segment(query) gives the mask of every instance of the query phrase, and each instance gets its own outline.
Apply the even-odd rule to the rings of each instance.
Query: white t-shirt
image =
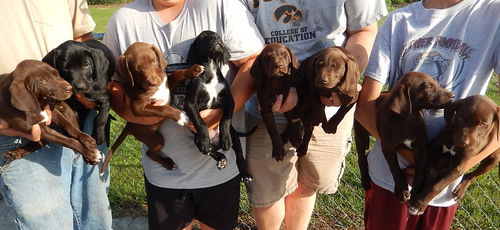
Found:
[[[245,3],[255,19],[255,22],[266,43],[282,43],[291,49],[297,57],[300,62],[314,54],[327,47],[336,46],[344,46],[347,38],[347,31],[353,31],[361,29],[375,23],[387,14],[387,11],[384,0],[351,0],[347,1],[343,0],[317,0],[313,1],[295,0],[284,0],[276,1],[258,0],[258,8],[255,4],[256,0],[239,0]],[[260,114],[257,108],[257,100],[255,96],[247,104],[247,112],[256,118],[260,118]],[[327,107],[326,112],[328,117],[332,116],[337,111],[338,107]],[[275,114],[278,123],[286,123],[284,116],[280,114]]]
[[[221,36],[231,55],[230,60],[238,60],[249,56],[259,51],[263,45],[263,40],[253,22],[252,16],[241,2],[232,0],[215,0],[211,1],[199,0],[187,0],[183,9],[179,16],[167,25],[161,20],[155,11],[150,0],[137,0],[120,9],[115,13],[108,23],[104,39],[104,43],[113,51],[116,56],[124,52],[128,46],[137,41],[145,42],[156,45],[164,54],[169,64],[185,62],[189,48],[197,35],[205,30],[211,30],[216,32]],[[223,183],[234,177],[239,173],[235,163],[235,155],[233,151],[225,152],[228,162],[226,168],[218,170],[214,159],[201,153],[194,143],[194,135],[188,128],[177,125],[175,121],[168,119],[161,124],[160,131],[166,141],[161,153],[170,157],[177,165],[176,170],[167,170],[143,153],[143,166],[147,179],[153,184],[160,187],[171,188],[188,189],[209,187]],[[227,75],[226,79],[231,80],[232,76]],[[226,66],[224,72],[229,71]],[[236,114],[233,118],[233,125],[235,118]]]
[[[392,87],[402,74],[411,71],[417,71],[429,74],[439,81],[441,85],[455,93],[457,100],[472,95],[484,95],[494,68],[497,73],[500,69],[500,0],[465,0],[447,9],[425,9],[421,1],[392,12],[387,18],[378,33],[365,74],[367,76]],[[369,170],[372,181],[380,187],[393,191],[394,181],[378,141],[368,156]],[[425,116],[429,138],[435,137],[445,124],[442,111],[426,111]],[[434,206],[449,206],[454,204],[451,193],[461,179],[461,177],[439,194],[430,204]],[[403,159],[399,157],[399,164],[403,168],[409,164]]]

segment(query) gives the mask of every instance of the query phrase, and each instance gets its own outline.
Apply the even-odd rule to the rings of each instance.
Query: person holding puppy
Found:
[[[385,83],[392,87],[404,73],[412,71],[424,72],[432,76],[444,87],[454,92],[456,100],[472,95],[485,94],[493,71],[499,72],[500,68],[500,19],[498,15],[500,8],[500,2],[493,0],[478,1],[470,0],[424,0],[394,11],[387,18],[378,34],[366,71],[362,90],[359,97],[355,118],[372,134],[378,138],[375,122],[375,103]],[[393,193],[394,181],[380,147],[378,140],[376,144],[367,156],[369,172],[372,181],[370,189],[365,193],[365,229],[449,229],[458,206],[457,201],[453,199],[452,192],[461,179],[460,177],[435,197],[422,215],[409,215],[409,205],[398,200]],[[434,138],[445,125],[442,110],[426,111],[424,117],[429,138]],[[409,181],[414,174],[412,152],[402,151],[398,155],[400,167],[406,172]],[[499,139],[495,139],[469,163],[468,169],[500,147]],[[488,21],[488,24],[477,23]]]
[[[86,229],[90,230],[111,229],[112,217],[106,189],[109,181],[107,175],[100,178],[98,166],[86,164],[80,154],[59,145],[51,143],[21,159],[10,161],[1,156],[6,152],[26,144],[29,140],[40,141],[40,127],[35,125],[31,134],[21,133],[8,127],[7,123],[0,119],[0,193],[7,205],[9,212],[14,214],[13,222],[20,229]],[[4,54],[0,56],[0,74],[12,72],[18,63],[26,59],[41,60],[50,51],[67,40],[81,41],[92,38],[91,33],[95,26],[94,22],[90,14],[86,0],[17,1],[0,0],[2,28],[0,35],[0,48]],[[93,118],[86,123],[88,134]]]
[[[249,168],[255,179],[249,186],[250,203],[259,229],[279,229],[283,221],[286,229],[306,229],[312,214],[317,193],[331,194],[336,192],[345,166],[344,159],[350,148],[354,109],[347,114],[339,125],[336,133],[332,135],[324,132],[320,126],[315,127],[308,152],[304,157],[298,158],[293,147],[288,143],[285,148],[287,152],[284,161],[277,161],[271,157],[272,145],[258,110],[257,101],[254,96],[247,104],[247,119],[248,125],[259,124],[256,133],[247,138],[247,160]],[[291,49],[300,62],[325,48],[333,46],[343,46],[354,55],[361,71],[366,65],[373,41],[377,32],[377,21],[387,14],[384,1],[280,1],[258,0],[242,0],[253,15],[260,32],[267,43],[282,43]],[[282,106],[282,96],[278,98],[273,108],[275,112],[282,113],[287,111],[295,105],[297,96],[293,89]],[[335,93],[330,97],[321,97],[323,104],[331,106],[339,106],[341,102]],[[327,116],[331,116],[336,112],[334,107],[326,108]],[[286,124],[283,115],[276,123]]]
[[[232,0],[216,0],[212,1],[196,0],[137,0],[117,10],[108,23],[104,41],[117,57],[121,54],[132,44],[139,41],[154,45],[161,50],[169,65],[186,62],[190,46],[199,33],[206,30],[214,31],[220,35],[231,56],[230,65],[223,68],[227,80],[251,77],[248,72],[256,56],[263,46],[263,41],[249,13],[240,2]],[[159,130],[164,138],[165,144],[161,152],[174,160],[177,168],[168,170],[143,154],[142,162],[144,170],[148,208],[149,229],[191,229],[193,220],[199,220],[202,229],[235,229],[239,209],[240,189],[240,181],[239,172],[235,162],[235,154],[231,151],[225,154],[228,160],[225,168],[221,170],[217,169],[215,161],[209,156],[201,154],[194,142],[194,135],[190,129],[180,126],[173,120],[165,119]],[[142,124],[154,124],[164,119],[156,117],[135,117],[131,112],[128,99],[122,102],[123,92],[118,83],[111,83],[110,87],[113,97],[112,108],[127,121]],[[203,111],[202,115],[209,128],[217,123],[223,115],[221,109]],[[174,94],[172,104],[178,107],[182,101],[182,95]]]

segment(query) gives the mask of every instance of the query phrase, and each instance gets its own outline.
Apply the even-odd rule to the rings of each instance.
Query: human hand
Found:
[[[290,111],[292,109],[297,105],[298,99],[297,91],[295,87],[291,87],[289,90],[288,95],[284,103],[283,102],[283,95],[279,94],[275,102],[272,107],[272,111],[274,112],[283,113]]]
[[[4,120],[0,118],[0,133],[1,135],[12,136],[18,136],[29,139],[32,141],[37,142],[41,140],[41,129],[39,124],[34,124],[31,130],[31,133],[26,133],[13,128],[10,128],[8,123]],[[44,111],[47,115],[47,118],[45,122],[45,125],[50,125],[52,116],[52,114],[49,106],[48,105],[44,107]]]

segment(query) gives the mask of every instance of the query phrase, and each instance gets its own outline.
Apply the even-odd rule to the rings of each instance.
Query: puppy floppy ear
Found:
[[[101,77],[98,77],[107,74],[108,69],[109,65],[109,62],[105,55],[101,50],[93,48],[89,48],[90,52],[93,62],[93,69],[94,79],[98,79]]]
[[[500,139],[500,114],[499,116],[500,110],[500,106],[497,106],[496,109],[496,113],[494,117],[495,119],[496,125],[497,137],[497,141],[499,141]]]
[[[134,87],[134,79],[132,74],[129,68],[128,61],[128,59],[124,54],[120,55],[117,61],[116,68],[116,73],[118,76],[120,80],[120,82],[124,83],[125,85],[129,85],[132,87]]]
[[[27,76],[27,73],[22,66],[21,68],[16,68],[13,73],[13,80],[10,86],[9,90],[11,94],[11,104],[17,109],[25,112],[29,112],[38,113],[41,111],[40,104],[34,92],[33,93],[33,88],[32,84],[35,84],[35,82],[30,80],[30,76]]]
[[[161,51],[156,46],[152,45],[152,49],[153,49],[159,61],[161,69],[163,70],[161,71],[164,71],[167,65],[167,62],[164,57]]]
[[[251,67],[250,72],[251,76],[255,79],[258,86],[260,86],[264,84],[264,78],[267,76],[264,76],[261,65],[261,55],[258,55],[255,59],[255,60]]]
[[[350,98],[355,99],[357,94],[357,85],[359,81],[360,73],[359,67],[355,58],[347,49],[340,47],[336,47],[345,54],[345,69],[344,78],[338,88],[341,94],[348,95]]]
[[[410,91],[408,86],[404,84],[398,84],[391,90],[392,94],[392,103],[390,103],[389,109],[396,114],[400,115],[401,116],[407,116],[411,114],[412,112],[412,104],[410,95]]]
[[[444,117],[447,124],[450,124],[453,118],[458,107],[461,103],[462,100],[457,100],[447,105],[444,109]]]

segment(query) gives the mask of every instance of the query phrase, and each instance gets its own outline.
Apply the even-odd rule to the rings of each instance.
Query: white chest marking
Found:
[[[403,141],[403,144],[409,148],[409,149],[413,149],[412,146],[412,142],[415,140],[405,139],[407,140]]]
[[[39,113],[43,116],[43,120],[38,123],[47,123],[49,119],[49,118],[48,114],[44,111],[42,111]]]
[[[223,84],[218,82],[217,76],[214,76],[211,80],[211,81],[207,83],[203,83],[203,86],[207,93],[208,93],[208,97],[207,108],[210,108],[215,99],[220,91],[222,90],[224,86]],[[217,71],[216,66],[212,64],[209,67],[212,73],[216,73]]]
[[[456,152],[454,148],[455,148],[455,145],[454,145],[450,148],[449,148],[445,145],[443,145],[443,149],[442,152],[444,153],[448,153],[448,152],[453,156],[455,156]]]
[[[170,103],[170,91],[168,87],[167,89],[167,77],[164,77],[163,81],[159,87],[158,86],[158,90],[149,98],[153,101],[159,101],[160,103],[156,105],[158,105],[162,106],[167,104]]]

